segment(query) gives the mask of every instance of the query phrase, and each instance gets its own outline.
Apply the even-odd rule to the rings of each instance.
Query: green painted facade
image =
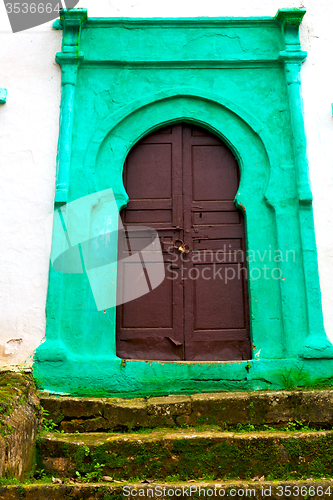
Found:
[[[90,194],[112,188],[121,209],[129,201],[122,182],[122,169],[127,154],[138,140],[159,127],[178,122],[194,123],[208,129],[226,142],[237,158],[242,174],[236,202],[245,215],[248,261],[251,328],[253,359],[248,362],[169,362],[121,361],[115,353],[115,307],[98,312],[86,274],[62,274],[50,267],[46,340],[36,351],[34,373],[43,389],[53,392],[79,395],[132,396],[202,391],[276,389],[295,386],[331,385],[333,378],[333,347],[327,338],[323,324],[320,290],[300,86],[300,67],[307,55],[300,48],[298,29],[305,12],[301,9],[283,9],[273,18],[194,18],[182,19],[88,18],[85,9],[62,10],[63,46],[56,58],[62,69],[62,91],[55,208]],[[116,297],[116,279],[113,292]]]
[[[3,88],[0,88],[0,104],[5,104],[7,99],[7,89]]]

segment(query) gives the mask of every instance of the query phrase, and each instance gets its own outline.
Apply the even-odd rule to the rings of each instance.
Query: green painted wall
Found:
[[[325,334],[323,323],[303,120],[299,73],[305,55],[299,44],[298,29],[305,10],[280,10],[276,18],[122,19],[87,19],[86,10],[62,11],[61,21],[64,31],[62,52],[56,55],[62,69],[62,93],[55,208],[87,195],[112,188],[120,208],[126,206],[127,196],[122,183],[122,169],[127,153],[139,139],[159,127],[178,122],[195,123],[208,129],[225,141],[234,152],[240,165],[241,181],[235,201],[245,214],[247,242],[250,259],[248,264],[253,361],[247,362],[165,362],[121,361],[115,354],[115,308],[97,311],[87,274],[63,274],[50,267],[46,340],[36,351],[34,372],[42,387],[48,391],[84,395],[140,395],[182,392],[279,388],[287,386],[331,383],[333,349]],[[281,279],[264,279],[274,267],[278,268]],[[272,259],[280,251],[280,261]]]

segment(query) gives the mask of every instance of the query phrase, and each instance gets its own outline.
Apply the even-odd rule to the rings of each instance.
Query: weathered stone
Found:
[[[65,472],[73,468],[74,464],[75,463],[73,459],[66,457],[46,457],[43,461],[43,467],[44,467],[46,471],[52,471],[56,470],[60,476],[66,475]]]
[[[175,417],[172,415],[149,415],[148,418],[148,425],[145,427],[154,428],[158,428],[171,427],[169,428],[175,427]]]
[[[295,420],[311,425],[330,427],[333,425],[333,390],[323,390],[321,391],[303,391],[281,392],[273,393],[269,394],[269,399],[266,404],[266,411],[262,411],[262,417],[265,422],[283,423]]]
[[[108,420],[110,430],[119,427],[125,428],[148,427],[149,425],[149,420],[147,414],[147,407],[146,400],[141,398],[136,399],[117,399],[105,400],[105,403],[103,413],[104,417]]]
[[[250,399],[248,393],[212,393],[210,394],[200,394],[192,396],[192,407],[193,415],[196,420],[196,424],[208,424],[219,425],[227,422],[230,424],[244,423],[249,420],[250,413],[249,409]]]
[[[0,436],[0,477],[4,476],[4,470],[6,463],[6,442],[4,438]]]
[[[283,474],[294,473],[308,478],[314,469],[324,475],[333,475],[333,432],[253,432],[249,433],[221,432],[221,429],[238,429],[237,424],[251,424],[261,429],[268,424],[277,427],[293,422],[333,428],[333,390],[320,391],[293,391],[242,393],[219,393],[188,396],[171,396],[146,399],[92,399],[43,396],[47,406],[60,421],[59,428],[66,432],[81,432],[77,434],[50,433],[42,435],[38,444],[39,466],[57,477],[74,477],[77,470],[82,476],[95,472],[96,463],[105,464],[103,473],[117,480],[140,476],[160,479],[176,474],[180,477],[197,479],[205,474],[220,478],[233,476],[248,479],[252,476],[273,475],[278,479]],[[0,459],[0,475],[22,479],[33,465],[34,445],[39,419],[38,400],[31,377],[17,374],[4,374],[0,379],[0,408],[1,414]],[[129,430],[138,428],[157,427],[198,426],[202,424],[206,427],[195,429],[156,429],[149,432],[113,434],[95,431],[114,429]],[[74,413],[84,416],[74,418]]]
[[[310,477],[314,470],[319,471],[322,476],[333,474],[333,431],[309,432],[254,432],[250,433],[222,432],[214,430],[204,431],[185,429],[169,431],[159,429],[148,433],[110,434],[104,433],[76,434],[50,434],[41,438],[38,445],[40,463],[56,477],[62,476],[73,477],[76,471],[83,475],[95,471],[96,460],[104,466],[102,475],[108,475],[117,480],[127,480],[132,477],[151,477],[159,480],[176,474],[181,480],[196,479],[208,475],[218,478],[241,478],[245,480],[258,476],[282,477],[292,471],[298,477]],[[57,459],[63,457],[73,459],[72,467],[57,469]]]
[[[207,423],[219,425],[226,424],[231,426],[248,423],[259,426],[265,424],[283,427],[291,421],[297,421],[314,425],[318,427],[324,426],[330,429],[333,424],[333,390],[324,391],[293,391],[234,393],[201,394],[192,396],[192,412],[191,419],[192,425]]]
[[[56,423],[59,423],[64,417],[60,409],[61,398],[60,397],[52,396],[44,396],[40,393],[40,404],[44,411],[47,412],[45,418],[49,419]]]
[[[175,417],[175,422],[176,426],[189,426],[193,427],[197,425],[197,421],[196,417],[193,413],[189,415],[184,414]]]
[[[10,430],[6,437],[7,444],[6,449],[7,458],[4,472],[8,476],[24,479],[25,474],[30,472],[33,466],[35,449],[35,442],[37,435],[37,421],[35,409],[28,404],[24,404],[16,408],[7,420],[7,424]]]
[[[0,420],[1,426],[0,453],[0,475],[4,476],[22,479],[29,473],[33,466],[35,450],[35,442],[40,421],[40,415],[39,402],[36,396],[34,382],[30,375],[10,372],[5,372],[0,374],[0,403],[1,413]]]
[[[147,405],[147,409],[148,415],[165,416],[177,416],[191,413],[191,398],[187,396],[182,396],[174,395],[176,396],[158,397],[153,397],[148,400]]]
[[[70,421],[65,420],[60,423],[59,428],[60,430],[69,433],[80,432],[94,432],[102,430],[109,430],[109,424],[108,420],[102,417],[95,417],[97,418],[82,420],[84,419],[72,420],[68,420]]]
[[[271,425],[282,428],[292,421],[308,423],[317,428],[333,428],[333,390],[324,391],[295,391],[232,393],[206,393],[189,396],[172,396],[144,399],[121,399],[117,398],[107,399],[79,398],[42,396],[41,401],[42,405],[49,413],[48,418],[59,424],[59,428],[68,432],[84,432],[100,430],[111,430],[181,426],[216,425],[224,429],[233,428],[239,424],[251,424],[255,426]]]
[[[61,400],[60,408],[65,417],[73,417],[77,418],[84,417],[91,417],[95,416],[102,415],[104,405],[103,400],[99,399],[82,398],[66,397],[62,397]]]
[[[189,488],[192,488],[192,497],[197,498],[199,490],[202,498],[251,498],[257,500],[265,498],[286,500],[295,499],[310,498],[317,500],[330,497],[328,492],[332,492],[332,482],[327,480],[303,480],[301,481],[234,481],[216,482],[173,483],[135,484],[124,483],[120,485],[108,485],[104,483],[92,484],[62,484],[52,485],[48,484],[20,485],[10,485],[0,487],[0,499],[5,500],[53,500],[63,500],[67,498],[73,500],[100,500],[113,499],[118,500],[124,497],[124,490],[129,500],[137,500],[138,497],[165,500],[172,498],[188,499]],[[290,496],[290,492],[302,492],[302,494]],[[327,492],[326,496],[322,496],[321,492]]]

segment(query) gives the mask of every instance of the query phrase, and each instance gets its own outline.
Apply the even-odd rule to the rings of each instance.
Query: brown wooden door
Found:
[[[247,285],[246,274],[244,221],[241,212],[235,207],[234,200],[239,185],[239,172],[237,163],[232,153],[222,141],[204,129],[186,124],[180,124],[159,130],[143,139],[129,152],[124,168],[124,183],[130,200],[122,215],[124,226],[148,226],[157,230],[162,245],[166,276],[162,284],[145,295],[117,307],[117,356],[127,359],[162,360],[236,360],[251,358]],[[174,247],[174,241],[178,247],[182,240],[190,253],[182,253]]]

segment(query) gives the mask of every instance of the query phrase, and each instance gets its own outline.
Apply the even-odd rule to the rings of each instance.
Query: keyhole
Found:
[[[202,218],[202,213],[200,213],[199,218]]]

